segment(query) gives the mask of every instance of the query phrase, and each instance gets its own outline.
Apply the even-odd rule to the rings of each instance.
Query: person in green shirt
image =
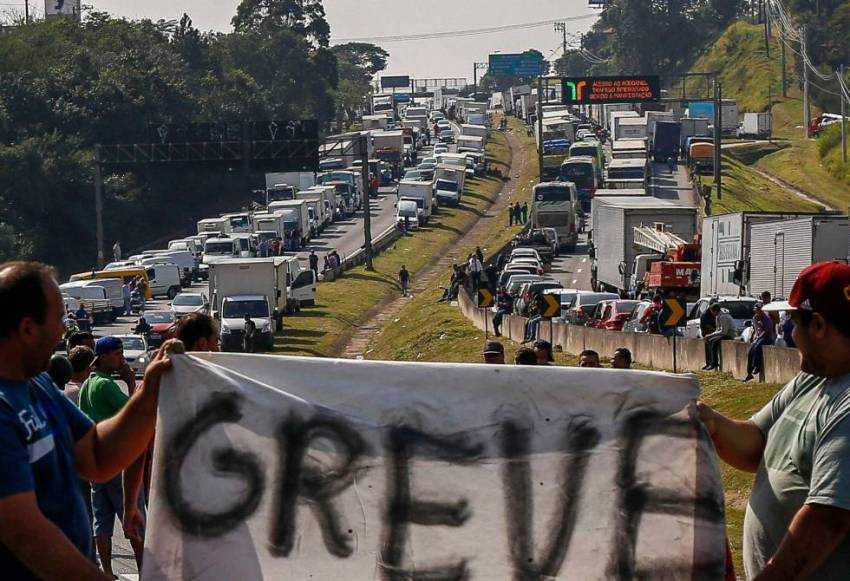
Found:
[[[94,370],[83,386],[80,393],[80,409],[96,423],[112,418],[128,403],[129,397],[112,377],[114,373],[127,384],[130,396],[135,390],[135,374],[124,359],[122,342],[118,337],[107,336],[99,338],[95,344]],[[106,482],[92,484],[92,504],[94,516],[94,531],[96,548],[105,574],[112,575],[112,540],[115,518],[119,518],[127,529],[125,514],[135,515],[137,511],[144,517],[142,500],[127,508],[123,500],[139,498],[137,492],[123,489],[131,485],[136,485],[138,478],[128,476],[124,479],[119,475]],[[140,571],[144,543],[142,539],[131,535],[130,542]],[[143,453],[133,465],[132,473],[141,472],[145,457]]]
[[[850,266],[837,262],[813,264],[800,274],[786,303],[770,303],[764,309],[790,312],[795,324],[793,335],[801,356],[801,373],[776,394],[770,402],[747,421],[729,419],[702,403],[698,404],[700,417],[712,438],[720,458],[735,468],[756,474],[744,519],[743,552],[746,578],[757,581],[803,579],[834,580],[847,579],[850,571],[850,402]]]

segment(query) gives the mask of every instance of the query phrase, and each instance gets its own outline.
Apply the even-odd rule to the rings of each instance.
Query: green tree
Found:
[[[288,28],[297,34],[309,39],[321,46],[328,46],[330,29],[321,0],[242,0],[237,8],[237,12],[232,21],[232,25],[237,32],[268,30],[276,28]]]

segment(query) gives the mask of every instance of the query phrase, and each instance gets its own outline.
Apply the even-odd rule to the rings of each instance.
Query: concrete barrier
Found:
[[[798,350],[784,347],[766,346],[764,349],[764,373],[765,381],[772,383],[786,383],[793,379],[800,371],[801,356]]]
[[[677,371],[691,371],[693,372],[701,370],[705,365],[705,344],[703,340],[697,339],[677,338],[676,346],[677,366]]]
[[[740,379],[746,376],[747,366],[747,357],[749,349],[749,344],[738,341],[723,341],[721,345],[721,370],[731,374],[735,377]]]

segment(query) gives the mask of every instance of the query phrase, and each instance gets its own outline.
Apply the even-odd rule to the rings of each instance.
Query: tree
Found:
[[[232,25],[237,32],[268,30],[276,28],[286,28],[301,36],[309,39],[320,46],[327,47],[329,42],[330,28],[325,17],[325,13],[321,0],[242,0],[237,8],[237,12],[232,21]]]
[[[337,114],[337,122],[340,127],[345,119],[350,123],[355,118],[358,109],[362,107],[371,91],[371,79],[379,72],[386,68],[389,55],[385,50],[378,46],[367,43],[347,43],[330,48],[336,58],[338,65],[339,84],[336,92]]]

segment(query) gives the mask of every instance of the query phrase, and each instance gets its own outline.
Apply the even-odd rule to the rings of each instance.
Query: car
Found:
[[[541,276],[532,274],[525,274],[517,273],[509,277],[505,285],[505,287],[508,293],[515,298],[519,296],[519,292],[523,284],[530,282],[536,282],[544,280]]]
[[[577,141],[581,141],[585,139],[585,137],[590,136],[595,136],[594,132],[589,129],[581,129],[576,132],[575,136]]]
[[[527,275],[531,274],[537,276],[533,271],[532,273],[530,268],[520,268],[518,267],[514,269],[504,269],[501,273],[498,280],[498,287],[505,287],[509,278],[514,275]]]
[[[566,311],[572,303],[575,297],[580,291],[576,289],[553,288],[544,290],[541,294],[552,294],[558,296],[561,304],[561,314],[557,317],[553,318],[553,321],[562,323],[565,322],[564,316]]]
[[[586,326],[595,328],[618,331],[622,331],[625,322],[640,302],[636,300],[604,300],[598,304],[586,324]]]
[[[440,131],[439,138],[440,142],[445,143],[454,143],[455,140],[454,133],[451,129],[445,129]]]
[[[562,284],[557,281],[548,279],[538,281],[534,281],[523,284],[514,305],[514,313],[526,316],[528,307],[537,296],[543,294],[546,290],[562,288]]]
[[[742,333],[746,322],[752,320],[758,300],[752,297],[718,296],[700,298],[693,306],[688,313],[685,327],[684,336],[690,338],[701,338],[700,318],[708,309],[711,304],[715,302],[719,303],[721,308],[729,312],[734,320],[737,336]]]
[[[148,353],[149,349],[147,342],[144,336],[136,334],[128,334],[124,335],[116,335],[115,337],[121,340],[123,349],[124,359],[137,377],[143,376],[150,357]]]
[[[513,260],[520,257],[528,257],[533,258],[542,263],[542,259],[536,249],[525,247],[519,247],[512,250],[509,257],[509,261]]]
[[[574,325],[585,325],[596,306],[602,301],[619,299],[619,295],[613,293],[586,291],[579,291],[573,299],[564,315],[564,319],[566,323]]]
[[[642,319],[647,309],[652,305],[651,301],[640,301],[626,320],[623,326],[623,332],[627,332],[644,333],[648,330],[645,324],[641,322]]]
[[[425,157],[427,158],[423,158],[420,162],[420,165],[425,164],[433,164],[435,168],[437,164],[437,160],[436,157]]]
[[[437,165],[436,163],[428,162],[423,162],[416,166],[416,170],[419,171],[426,171],[428,170],[433,171],[436,169]]]
[[[442,144],[438,144],[434,146],[433,150],[433,154],[436,155],[443,153],[447,153],[448,152],[448,148],[446,145]]]
[[[544,270],[543,265],[538,261],[534,259],[530,258],[516,258],[518,259],[513,259],[504,267],[507,269],[518,267],[530,267],[534,268],[537,274],[543,274]]]
[[[510,264],[505,267],[505,272],[531,274],[535,275],[542,276],[539,268],[535,266],[531,265],[523,264],[516,264],[512,265]]]
[[[443,113],[435,110],[436,111],[431,111],[429,118],[432,123],[434,122],[438,122],[444,119],[445,119],[445,117]]]
[[[151,328],[148,338],[151,347],[157,347],[166,340],[174,337],[176,330],[176,317],[174,311],[145,311],[142,315]]]
[[[416,169],[412,169],[406,171],[402,179],[409,181],[422,181],[422,170]]]
[[[439,129],[451,128],[451,122],[446,119],[441,119],[436,122],[436,123]]]
[[[559,237],[555,228],[549,227],[545,227],[540,229],[543,234],[545,238],[550,244],[552,248],[553,256],[560,256],[560,251],[561,245]]]
[[[195,312],[206,313],[209,308],[209,302],[205,294],[201,293],[194,293],[184,292],[177,295],[172,302],[172,310],[178,318]]]

